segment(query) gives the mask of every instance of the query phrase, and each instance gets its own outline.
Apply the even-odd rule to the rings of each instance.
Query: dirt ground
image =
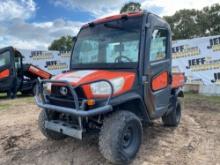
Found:
[[[171,128],[167,128],[163,126],[160,120],[157,121],[151,126],[144,128],[144,136],[141,148],[136,158],[132,163],[135,165],[164,164],[171,165],[176,164],[180,165],[184,164],[197,165],[220,165],[220,97],[205,97],[192,94],[187,94],[184,100],[184,109],[182,113],[182,120],[180,125],[177,129]],[[92,165],[111,164],[102,157],[98,150],[96,139],[87,139],[83,141],[80,141],[69,138],[64,141],[50,141],[44,138],[38,129],[37,124],[38,115],[40,111],[34,104],[33,98],[29,97],[30,98],[18,98],[14,100],[8,100],[4,98],[0,98],[0,165],[6,165],[18,164],[57,165]]]

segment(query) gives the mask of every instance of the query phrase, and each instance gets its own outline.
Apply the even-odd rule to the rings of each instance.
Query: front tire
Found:
[[[45,121],[48,120],[45,110],[42,110],[39,115],[38,121],[38,125],[41,132],[46,138],[53,140],[61,140],[65,138],[66,138],[66,136],[60,133],[49,130],[46,128],[45,127]]]
[[[100,151],[105,158],[113,163],[120,164],[126,164],[130,162],[136,155],[140,147],[142,138],[142,125],[138,117],[134,114],[130,112],[126,111],[120,111],[118,112],[117,112],[105,119],[103,125],[101,129],[99,140],[99,147]]]
[[[181,104],[180,100],[177,100],[176,104],[174,105],[173,109],[169,114],[165,114],[162,118],[162,120],[165,126],[176,127],[179,125],[181,117]]]

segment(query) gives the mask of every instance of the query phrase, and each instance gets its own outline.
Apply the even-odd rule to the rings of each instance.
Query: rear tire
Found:
[[[180,100],[177,100],[176,104],[173,109],[170,113],[163,116],[162,119],[163,122],[165,126],[176,127],[179,125],[181,117],[181,104]]]
[[[39,115],[38,124],[39,128],[41,132],[46,138],[54,140],[61,140],[65,138],[66,138],[66,136],[60,133],[49,130],[45,128],[45,121],[48,120],[47,117],[45,110],[42,110]]]
[[[132,160],[136,155],[140,147],[142,138],[142,125],[138,117],[134,114],[130,112],[126,111],[118,111],[120,112],[116,112],[112,115],[105,119],[102,127],[101,130],[99,138],[99,147],[100,151],[105,158],[111,162],[117,164],[126,164],[132,161]]]

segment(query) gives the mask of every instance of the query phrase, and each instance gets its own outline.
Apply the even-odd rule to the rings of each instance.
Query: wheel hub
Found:
[[[123,148],[128,148],[132,142],[133,138],[133,133],[132,128],[128,127],[124,132],[123,137],[123,143],[122,141],[123,145]]]

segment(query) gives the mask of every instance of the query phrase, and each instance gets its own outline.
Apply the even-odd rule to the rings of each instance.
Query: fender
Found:
[[[147,108],[142,98],[138,93],[131,91],[119,96],[115,97],[110,100],[110,105],[114,105],[113,106],[116,110],[117,108],[124,109],[128,110],[143,118],[143,120],[149,123],[151,122]],[[135,109],[132,107],[135,106]]]
[[[184,94],[181,88],[176,88],[178,89],[173,89],[172,92],[172,97],[170,98],[170,102],[168,110],[165,114],[165,115],[169,114],[172,110],[171,106],[172,107],[174,107],[175,109],[176,105],[177,101],[178,101],[178,97],[182,97],[183,99],[184,95]]]
[[[182,89],[178,88],[179,89],[175,89],[175,96],[178,97],[182,97],[183,98],[184,97],[184,93],[183,93]]]

